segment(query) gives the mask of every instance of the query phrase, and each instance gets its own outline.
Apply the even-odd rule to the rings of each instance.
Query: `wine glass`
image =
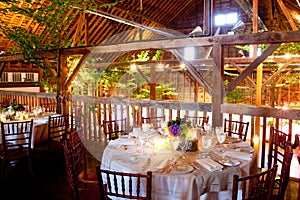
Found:
[[[138,139],[140,143],[142,150],[142,154],[144,154],[144,146],[146,142],[147,138],[147,136],[146,135],[140,134],[139,136],[138,134]]]
[[[207,132],[211,132],[211,125],[207,123],[205,123],[204,126],[204,132],[209,133]]]
[[[38,118],[39,112],[39,110],[37,106],[36,108],[34,108],[33,112],[35,116],[35,118]]]
[[[187,143],[187,139],[182,137],[179,138],[179,142],[178,146],[180,149],[181,153],[180,157],[184,157],[183,158],[185,157],[183,156],[186,150]]]
[[[177,137],[172,137],[174,138],[169,138],[169,144],[171,149],[172,155],[172,159],[174,159],[174,153],[177,148],[178,148],[179,144],[179,138]]]
[[[217,139],[220,144],[221,144],[225,141],[226,137],[226,133],[224,133],[223,127],[216,127],[215,130]]]
[[[209,154],[208,150],[212,147],[213,143],[213,137],[210,135],[203,135],[202,138],[202,150],[204,151],[203,154],[204,157],[208,157],[209,155]]]

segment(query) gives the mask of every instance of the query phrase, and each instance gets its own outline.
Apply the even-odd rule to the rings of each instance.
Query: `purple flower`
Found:
[[[173,124],[168,127],[169,131],[169,134],[172,136],[179,136],[180,134],[181,129],[179,125],[175,124]]]

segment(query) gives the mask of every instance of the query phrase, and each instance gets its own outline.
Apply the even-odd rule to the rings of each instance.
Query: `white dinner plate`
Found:
[[[193,167],[191,165],[185,164],[178,164],[173,167],[173,171],[177,173],[188,173],[193,171]]]
[[[240,163],[240,161],[233,159],[224,159],[219,161],[222,165],[230,167],[238,166]]]

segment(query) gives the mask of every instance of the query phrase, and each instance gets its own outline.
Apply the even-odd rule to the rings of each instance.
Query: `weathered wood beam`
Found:
[[[265,81],[264,82],[262,85],[262,87],[264,87],[268,84],[279,74],[285,69],[286,69],[289,64],[293,62],[293,60],[290,60],[290,61],[284,64],[285,65],[281,67]]]
[[[228,85],[225,90],[225,95],[226,95],[230,92],[241,82],[257,68],[259,64],[261,64],[263,60],[269,56],[280,44],[272,44],[260,55],[262,56],[257,57],[246,69],[243,73]]]
[[[253,19],[253,8],[251,4],[248,0],[235,0],[242,9],[250,19]],[[264,23],[263,22],[260,18],[260,17],[257,16],[257,18],[259,25],[262,29],[266,31],[268,30]]]
[[[148,49],[170,49],[183,48],[187,46],[203,47],[212,45],[215,43],[219,43],[222,45],[237,45],[260,44],[274,44],[279,43],[300,42],[300,31],[275,32],[267,32],[251,34],[224,35],[204,37],[192,38],[188,36],[178,37],[174,37],[166,39],[161,39],[141,41],[136,41],[123,43],[113,44],[102,44],[97,46],[79,47],[64,49],[61,50],[64,55],[68,55],[81,54],[88,52],[90,52],[94,54],[105,53],[123,52],[130,51]]]
[[[255,88],[256,87],[256,83],[248,76],[247,75],[246,80]],[[237,69],[237,71],[241,74],[243,71],[241,68],[236,65],[236,63],[231,63],[233,67]]]
[[[223,49],[221,45],[219,44],[214,44],[213,47],[213,56],[212,77],[212,82],[210,94],[212,98],[212,119],[213,119],[212,123],[212,127],[222,126],[223,124],[223,115],[221,111],[220,105],[224,102],[224,88],[223,77],[224,73],[223,56]]]
[[[48,70],[52,72],[51,73],[55,76],[57,76],[57,72],[56,69],[57,71],[57,66],[53,66],[51,62],[47,59],[44,59],[43,61],[45,64]]]
[[[85,96],[80,96],[72,95],[72,100],[76,101],[80,101],[89,103],[102,104],[113,104],[125,106],[145,107],[148,108],[160,108],[178,110],[185,110],[198,111],[211,112],[212,110],[211,103],[188,102],[176,101],[169,101],[147,100],[140,100],[132,99],[118,98],[108,97],[94,98],[91,101],[91,97]],[[0,89],[0,93],[1,95],[1,91]]]
[[[300,120],[300,111],[298,110],[286,110],[282,109],[272,108],[257,106],[246,106],[235,104],[222,104],[221,107],[221,112],[224,113],[228,113],[242,115],[256,116],[265,117],[281,118],[286,119],[296,120]]]
[[[228,58],[224,58],[224,64],[233,64],[231,63],[239,64],[248,64],[254,61],[256,59],[254,58],[248,58],[250,57],[244,58],[235,58],[232,57]],[[173,59],[175,60],[165,60],[151,61],[153,60],[145,61],[135,61],[134,63],[138,65],[155,63],[160,64],[160,63],[174,65],[174,66],[182,64],[181,63],[181,61],[177,60]],[[87,67],[100,68],[111,66],[127,66],[131,64],[130,62],[112,62],[114,63],[108,62],[110,63],[93,63],[93,65],[91,65],[87,64]],[[286,62],[291,59],[283,56],[284,57],[274,57],[270,56],[264,60],[263,63],[271,63]],[[210,59],[201,59],[191,60],[190,63],[195,66],[204,64],[205,65],[212,65],[212,58],[208,58]],[[298,58],[291,58],[295,60],[295,62],[300,62],[300,56],[298,56]]]
[[[283,12],[289,23],[292,28],[292,30],[299,30],[292,17],[289,10],[286,7],[282,0],[277,0],[278,3],[280,7]]]
[[[85,63],[86,59],[89,56],[86,54],[84,54],[81,58],[77,65],[68,79],[69,80],[66,80],[64,88],[68,89],[71,84],[74,80],[79,72],[83,64]]]
[[[6,55],[0,56],[0,61],[12,61],[25,60],[23,55],[21,54],[18,54],[14,55]],[[58,51],[49,51],[47,52],[43,52],[41,56],[42,60],[44,58],[52,59],[56,59],[58,55]]]

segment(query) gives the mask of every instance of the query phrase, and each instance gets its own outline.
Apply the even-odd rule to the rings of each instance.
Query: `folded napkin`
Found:
[[[194,162],[196,162],[203,167],[208,170],[212,172],[214,171],[218,171],[222,169],[223,168],[222,165],[221,165],[213,160],[209,158],[205,158],[201,159],[196,159],[196,161]]]
[[[242,147],[240,148],[246,147],[250,147],[250,145],[246,142],[241,142],[234,145],[237,147]]]
[[[163,156],[157,155],[154,156],[148,159],[150,159],[150,164],[149,162],[147,167],[147,164],[142,167],[144,167],[144,171],[157,171],[162,169],[171,163],[171,161],[170,157]]]
[[[129,139],[117,138],[119,139],[111,140],[109,143],[109,145],[118,145],[116,146],[121,145],[135,145],[136,141],[133,139]]]
[[[250,161],[252,159],[252,155],[251,154],[239,151],[225,151],[223,154],[223,156],[227,156],[232,158],[239,159],[247,161]]]

